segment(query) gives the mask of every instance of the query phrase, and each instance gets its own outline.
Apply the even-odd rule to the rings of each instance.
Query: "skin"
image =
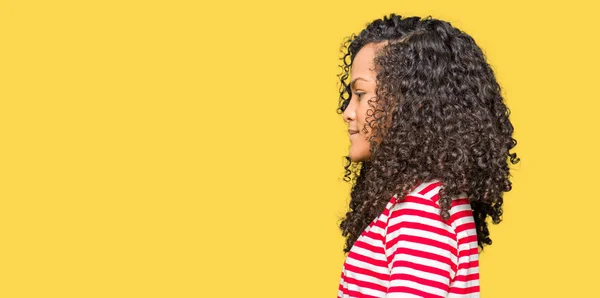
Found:
[[[350,132],[350,149],[349,156],[352,162],[356,162],[368,160],[371,156],[369,138],[373,132],[366,121],[367,115],[367,110],[372,109],[369,105],[369,99],[375,97],[376,79],[376,73],[373,60],[376,54],[376,51],[383,45],[371,43],[362,47],[356,55],[353,61],[350,75],[352,95],[349,103],[343,114],[343,119],[348,125],[348,129],[357,133]]]

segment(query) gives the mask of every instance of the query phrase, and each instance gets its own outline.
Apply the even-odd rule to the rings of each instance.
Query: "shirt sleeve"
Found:
[[[439,214],[440,209],[436,204],[427,199],[407,196],[404,201],[400,202],[390,213],[386,227],[385,238],[385,251],[390,272],[390,281],[386,297],[448,297],[450,284],[456,275],[458,258],[456,233],[453,228],[442,220]]]

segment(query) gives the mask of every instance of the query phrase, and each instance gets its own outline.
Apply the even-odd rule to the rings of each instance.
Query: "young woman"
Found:
[[[338,111],[347,123],[351,146],[345,167],[346,173],[344,179],[352,184],[349,210],[341,220],[340,227],[346,242],[344,250],[346,254],[337,297],[479,297],[479,249],[491,244],[486,221],[488,215],[495,224],[501,222],[503,193],[511,190],[508,160],[513,164],[519,163],[516,153],[509,152],[518,144],[512,137],[513,127],[509,119],[510,112],[503,101],[500,87],[484,55],[471,36],[443,21],[431,18],[407,17],[392,14],[372,22],[358,35],[351,35],[344,43],[339,106]]]

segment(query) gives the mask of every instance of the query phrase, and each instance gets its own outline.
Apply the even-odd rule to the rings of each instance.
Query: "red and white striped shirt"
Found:
[[[338,297],[437,297],[468,298],[479,297],[479,267],[476,229],[469,200],[464,194],[453,198],[449,221],[443,221],[439,214],[440,208],[437,203],[439,190],[442,184],[439,180],[431,180],[418,185],[401,201],[396,202],[397,194],[391,198],[381,215],[374,219],[358,238],[347,255],[342,271],[338,293]]]

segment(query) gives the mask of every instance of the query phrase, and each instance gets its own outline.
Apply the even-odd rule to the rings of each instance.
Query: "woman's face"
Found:
[[[375,97],[376,79],[376,74],[373,60],[375,56],[375,51],[379,48],[375,44],[371,43],[362,47],[356,55],[352,63],[350,78],[352,94],[348,105],[343,113],[344,121],[348,123],[348,128],[351,146],[349,156],[352,162],[357,162],[369,159],[371,155],[370,148],[370,144],[368,140],[371,135],[371,128],[367,125],[366,118],[368,109],[373,109],[368,105],[368,100]],[[372,115],[371,111],[368,115]]]

